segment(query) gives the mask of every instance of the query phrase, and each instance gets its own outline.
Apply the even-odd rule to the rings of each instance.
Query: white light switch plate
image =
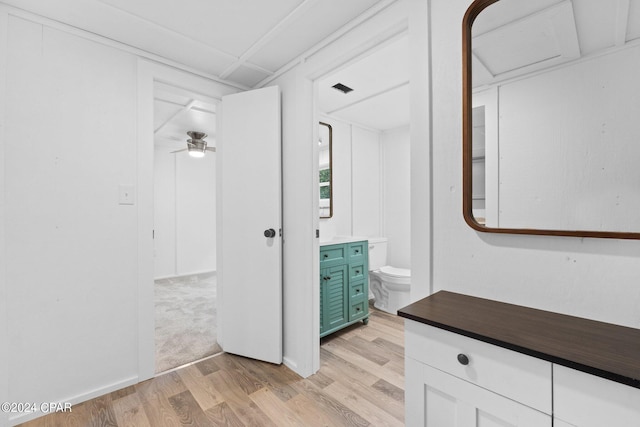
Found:
[[[135,187],[131,185],[119,185],[119,205],[135,205]]]

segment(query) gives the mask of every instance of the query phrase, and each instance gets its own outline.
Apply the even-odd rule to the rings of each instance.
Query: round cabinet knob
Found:
[[[264,236],[268,238],[272,238],[276,236],[276,231],[273,229],[271,228],[264,231]]]
[[[460,353],[462,354],[458,354],[457,359],[460,364],[464,365],[468,365],[469,363],[469,359],[467,355]]]

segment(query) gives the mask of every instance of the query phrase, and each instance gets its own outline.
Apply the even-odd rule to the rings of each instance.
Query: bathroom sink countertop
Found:
[[[336,244],[341,244],[354,242],[368,240],[368,237],[356,236],[336,236],[329,240],[320,240],[320,246],[324,246]]]

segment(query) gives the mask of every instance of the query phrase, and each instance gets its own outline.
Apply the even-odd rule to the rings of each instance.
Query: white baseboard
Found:
[[[283,357],[283,364],[289,368],[290,369],[297,373],[298,371],[297,363],[296,363],[285,357]]]
[[[57,400],[56,402],[61,404],[70,403],[72,406],[71,410],[73,410],[73,405],[75,405],[86,401],[106,394],[138,383],[138,376],[134,376],[87,392],[82,394],[67,398]],[[9,418],[9,425],[13,426],[41,417],[49,414],[38,411],[37,412],[23,413]]]

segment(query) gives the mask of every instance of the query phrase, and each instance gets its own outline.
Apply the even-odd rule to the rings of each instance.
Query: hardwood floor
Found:
[[[106,426],[122,427],[127,426],[260,426],[404,426],[404,338],[402,318],[379,311],[372,307],[369,325],[359,323],[321,339],[321,368],[317,373],[304,380],[283,365],[278,366],[224,353],[152,379],[74,406],[71,413],[55,413],[21,425],[28,427]]]

